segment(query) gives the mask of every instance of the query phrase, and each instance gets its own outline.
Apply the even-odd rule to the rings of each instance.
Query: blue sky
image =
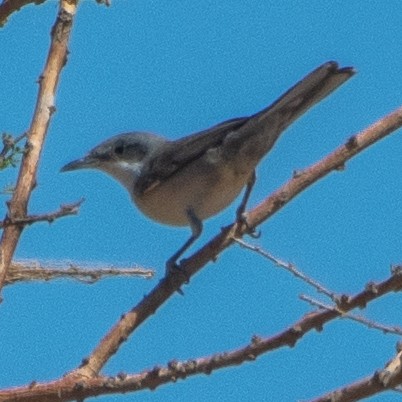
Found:
[[[29,212],[42,213],[85,196],[79,215],[26,229],[16,253],[16,258],[94,264],[137,264],[156,269],[158,279],[164,273],[164,262],[188,236],[188,230],[161,226],[148,220],[132,206],[124,189],[101,173],[88,171],[60,174],[59,169],[111,135],[134,130],[149,130],[174,139],[230,118],[251,114],[268,105],[308,72],[327,60],[337,60],[342,66],[353,65],[359,74],[288,129],[257,171],[258,178],[249,206],[255,205],[290,177],[293,171],[314,163],[348,138],[401,104],[402,82],[400,21],[402,9],[401,1],[344,2],[202,1],[114,1],[110,8],[95,5],[94,1],[82,1],[75,22],[68,63],[63,71],[56,101],[57,111],[51,123]],[[292,263],[336,292],[354,293],[361,291],[367,282],[387,278],[390,264],[401,262],[402,212],[401,166],[402,134],[395,133],[349,162],[343,172],[332,174],[295,199],[279,213],[261,226],[262,238],[252,241],[279,257]],[[297,298],[303,292],[319,298],[312,289],[258,257],[234,245],[203,270],[184,288],[185,296],[176,295],[131,337],[105,367],[104,373],[135,372],[176,359],[187,359],[236,348],[246,344],[254,333],[269,337],[290,325],[311,309]],[[113,324],[158,282],[138,279],[111,279],[91,286],[63,281],[6,287],[2,307],[0,387],[53,379],[77,366]],[[140,400],[258,401],[307,399],[375,372],[394,354],[397,338],[345,320],[330,323],[322,333],[308,333],[293,350],[285,348],[263,356],[254,362],[161,387],[155,392],[141,392]],[[28,129],[37,93],[37,79],[42,70],[49,43],[49,33],[57,12],[57,2],[49,1],[42,5],[22,8],[1,30],[0,129],[17,135]],[[401,294],[393,294],[373,303],[364,314],[387,325],[401,325]],[[237,204],[205,223],[205,231],[193,251],[233,220]],[[0,176],[1,189],[15,181],[17,170],[9,170]],[[400,397],[390,392],[372,400],[389,402]],[[106,401],[129,401],[134,395],[99,398]]]

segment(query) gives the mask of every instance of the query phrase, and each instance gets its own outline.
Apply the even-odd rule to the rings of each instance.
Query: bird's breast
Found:
[[[233,202],[247,182],[251,172],[238,172],[215,155],[211,153],[184,167],[172,175],[162,180],[150,190],[140,194],[135,193],[132,199],[143,213],[155,221],[174,226],[185,226],[189,225],[186,211],[191,208],[200,220],[204,220],[220,212]]]

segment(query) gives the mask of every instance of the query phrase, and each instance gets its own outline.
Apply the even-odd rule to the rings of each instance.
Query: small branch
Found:
[[[0,27],[3,27],[7,21],[8,17],[13,13],[20,10],[23,7],[29,4],[33,4],[38,5],[42,4],[45,0],[3,0],[3,1],[0,5]]]
[[[288,346],[292,346],[294,337],[290,330],[288,340],[272,337],[264,339],[254,336],[250,343],[239,349],[185,361],[170,361],[166,367],[158,366],[138,374],[130,375],[122,373],[114,377],[97,376],[92,378],[86,378],[68,377],[48,383],[36,383],[27,391],[27,387],[23,387],[0,391],[0,400],[17,400],[21,402],[36,401],[47,402],[54,401],[57,394],[57,401],[82,400],[95,396],[131,392],[136,392],[147,389],[154,390],[163,384],[175,382],[180,379],[199,374],[210,374],[216,370],[255,360],[264,351],[271,350],[280,346],[284,346],[283,341]]]
[[[84,197],[78,201],[74,203],[61,205],[58,210],[50,213],[34,215],[29,215],[25,217],[21,218],[14,218],[14,219],[7,217],[0,223],[0,229],[11,225],[18,225],[23,226],[30,225],[34,223],[44,221],[50,223],[59,218],[71,215],[75,215],[79,212],[79,208],[84,201]]]
[[[283,268],[311,286],[316,289],[319,293],[323,293],[336,303],[342,300],[342,297],[324,287],[315,280],[309,277],[297,269],[295,265],[281,260],[257,246],[247,243],[241,239],[234,239],[240,246],[262,255],[265,258],[269,260],[279,267]],[[391,327],[383,325],[367,319],[364,317],[353,314],[346,313],[336,306],[330,306],[320,302],[306,295],[301,295],[300,299],[307,302],[315,307],[339,313],[341,318],[347,318],[361,323],[370,328],[378,329],[386,333],[390,333],[398,335],[402,335],[402,329],[396,326]]]
[[[402,328],[395,326],[390,327],[376,322],[359,315],[347,313],[343,311],[336,306],[330,306],[320,302],[306,295],[300,295],[300,299],[307,302],[313,306],[330,311],[335,311],[339,313],[341,318],[346,318],[360,323],[366,326],[371,329],[373,328],[380,330],[385,333],[389,333],[397,335],[402,335]]]
[[[366,378],[311,400],[310,402],[328,402],[332,401],[341,402],[351,402],[372,396],[381,392],[392,390],[402,384],[402,356],[401,345],[398,343],[396,356],[386,365],[384,369],[377,371],[370,376]]]
[[[241,239],[235,238],[234,241],[238,243],[242,247],[248,249],[257,253],[261,255],[265,258],[272,262],[277,266],[283,268],[311,286],[316,289],[320,293],[322,293],[335,300],[336,294],[332,292],[316,281],[299,270],[294,264],[280,260],[271,254],[259,247],[248,243]]]
[[[8,220],[13,221],[26,219],[29,199],[32,191],[36,184],[36,174],[42,148],[52,116],[55,111],[55,96],[61,72],[67,60],[68,44],[78,0],[60,0],[59,11],[54,25],[51,32],[51,42],[47,60],[42,74],[39,80],[39,89],[36,106],[27,136],[27,144],[22,159],[17,183],[10,202],[8,204]],[[0,292],[3,286],[9,266],[23,229],[25,225],[9,225],[4,228],[0,243]],[[25,5],[25,3],[9,0],[7,2],[3,1],[0,15],[4,20],[4,9]]]
[[[6,278],[5,285],[13,284],[17,282],[36,281],[48,281],[61,278],[74,279],[86,283],[91,284],[108,277],[131,277],[135,276],[147,279],[151,278],[155,275],[153,270],[136,267],[134,268],[119,268],[115,267],[99,268],[83,268],[76,265],[65,263],[55,263],[60,267],[56,268],[50,268],[35,262],[12,262]],[[48,265],[55,265],[53,262]]]
[[[240,237],[274,214],[303,190],[333,170],[339,169],[349,159],[369,146],[392,132],[402,125],[402,107],[374,124],[351,139],[319,162],[308,168],[278,189],[261,204],[248,213],[247,220],[248,225],[241,223],[235,223],[222,229],[221,233],[189,258],[181,261],[179,273],[166,276],[147,296],[128,312],[121,317],[95,348],[82,366],[69,374],[75,376],[92,377],[98,374],[101,369],[111,357],[135,330],[194,275],[210,261],[216,260],[218,254],[231,245],[235,239]],[[383,294],[373,292],[374,287],[357,296],[357,300],[341,297],[338,306],[346,311],[359,306]],[[336,318],[339,314],[331,311],[312,314],[317,321],[313,321],[311,325],[317,328],[329,320]],[[389,284],[384,285],[383,293],[402,287],[402,275],[395,274]]]

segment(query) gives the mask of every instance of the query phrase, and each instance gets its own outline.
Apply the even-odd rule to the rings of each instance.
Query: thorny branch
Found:
[[[276,265],[286,270],[316,289],[320,293],[322,293],[330,297],[333,301],[337,295],[326,288],[315,280],[301,272],[295,265],[288,262],[283,261],[264,250],[258,246],[252,245],[239,238],[233,239],[242,247],[246,248],[257,253],[272,262]]]
[[[0,27],[4,26],[4,25],[7,21],[8,17],[13,13],[20,10],[23,7],[29,4],[33,4],[37,5],[41,4],[46,0],[3,0],[1,4],[0,5]]]
[[[312,305],[321,309],[337,311],[340,315],[340,318],[346,318],[360,323],[370,328],[377,329],[385,333],[389,333],[402,336],[402,328],[395,326],[387,326],[377,322],[370,320],[365,317],[354,314],[347,313],[343,311],[336,306],[330,306],[312,298],[306,295],[300,295],[300,299],[307,302]]]
[[[286,270],[312,287],[318,292],[324,294],[337,304],[343,297],[325,287],[316,280],[300,271],[294,264],[284,261],[276,257],[259,247],[248,243],[241,239],[234,239],[240,246],[257,253],[272,262],[277,266]],[[338,312],[341,318],[347,318],[361,323],[370,328],[378,329],[386,333],[392,333],[398,335],[402,335],[402,328],[395,326],[390,327],[367,319],[367,318],[353,314],[347,313],[341,310],[337,305],[331,306],[318,301],[306,295],[300,295],[300,299],[309,303],[315,307],[322,309],[331,310]]]
[[[65,263],[63,267],[58,261],[56,269],[52,263],[42,264],[35,262],[19,261],[11,263],[6,279],[5,285],[13,284],[17,282],[36,281],[48,281],[62,278],[73,279],[86,283],[92,284],[106,277],[132,277],[134,276],[149,279],[154,276],[154,271],[138,267],[126,268],[115,267],[93,268],[83,268],[75,264]]]
[[[17,183],[10,202],[7,218],[12,221],[25,219],[27,215],[28,204],[32,190],[35,186],[37,169],[40,156],[52,115],[55,110],[55,96],[61,71],[66,63],[68,50],[67,45],[69,41],[74,16],[77,4],[75,0],[61,0],[57,18],[52,30],[50,47],[44,69],[39,81],[39,89],[36,106],[27,136],[27,144],[22,159]],[[0,242],[0,291],[3,286],[10,263],[24,227],[24,225],[5,225]],[[4,17],[4,9],[19,3],[9,0],[2,3],[0,10],[0,17]]]
[[[352,402],[375,395],[375,394],[394,389],[398,387],[402,384],[402,345],[398,342],[397,349],[397,354],[391,361],[387,363],[384,369],[378,370],[368,377],[311,400],[310,402]]]
[[[49,213],[33,215],[29,215],[21,218],[10,218],[8,215],[0,224],[0,229],[11,225],[18,225],[23,226],[30,225],[36,222],[44,221],[50,223],[59,218],[71,215],[75,215],[79,212],[79,208],[84,201],[83,198],[78,201],[74,203],[61,205],[59,209],[56,211]]]

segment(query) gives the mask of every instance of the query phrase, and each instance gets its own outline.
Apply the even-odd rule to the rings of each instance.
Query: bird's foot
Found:
[[[177,264],[176,260],[170,259],[166,262],[165,278],[166,277],[175,282],[188,284],[190,279],[189,275],[188,274],[181,266],[181,265]],[[181,290],[180,285],[178,285],[177,290],[178,294],[184,295],[183,291]]]
[[[248,215],[246,212],[238,210],[237,213],[237,222],[246,226],[246,231],[245,233],[251,237],[256,239],[260,237],[261,235],[261,231],[253,227],[250,227],[247,220]]]

